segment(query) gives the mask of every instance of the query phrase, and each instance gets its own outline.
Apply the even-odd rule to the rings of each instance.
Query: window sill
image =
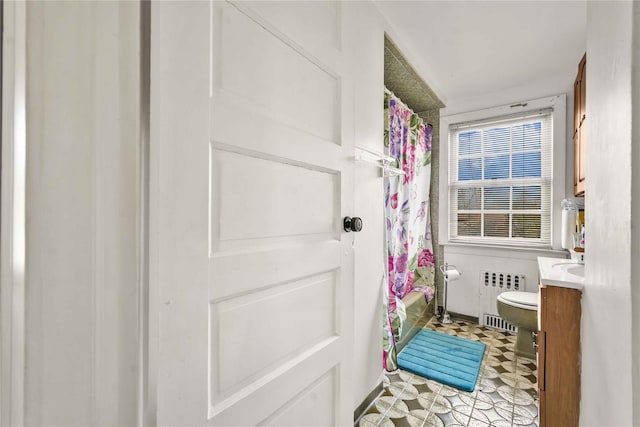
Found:
[[[450,248],[490,250],[506,251],[529,252],[539,253],[540,254],[561,256],[566,258],[568,254],[568,251],[561,249],[555,249],[550,246],[533,246],[511,245],[506,245],[487,243],[450,241],[440,243],[440,245]]]

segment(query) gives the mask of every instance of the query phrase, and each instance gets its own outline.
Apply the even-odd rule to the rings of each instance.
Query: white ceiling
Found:
[[[586,1],[404,1],[378,0],[376,4],[392,28],[390,36],[407,57],[417,71],[445,102],[447,106],[467,100],[510,90],[516,97],[518,92],[512,88],[536,88],[541,91],[562,89],[571,90],[578,63],[586,48]],[[554,93],[538,93],[538,97],[551,95]]]

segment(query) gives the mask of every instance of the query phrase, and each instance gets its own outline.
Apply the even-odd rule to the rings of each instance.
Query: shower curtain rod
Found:
[[[415,114],[415,111],[409,106],[398,96],[387,88],[386,89],[386,85],[384,88],[385,93],[389,95],[394,97],[396,100],[398,102],[404,106],[406,108],[411,111],[412,114]]]
[[[404,102],[403,102],[401,98],[391,91],[385,86],[384,88],[384,92],[389,95],[394,97],[399,102],[411,111],[412,113],[417,115],[414,110],[410,107]],[[433,128],[433,125],[430,123],[426,123],[426,125]]]

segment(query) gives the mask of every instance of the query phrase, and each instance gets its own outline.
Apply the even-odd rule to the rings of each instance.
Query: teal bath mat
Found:
[[[437,381],[465,391],[473,391],[476,383],[486,346],[484,343],[450,335],[422,328],[398,355],[398,366],[402,369]]]

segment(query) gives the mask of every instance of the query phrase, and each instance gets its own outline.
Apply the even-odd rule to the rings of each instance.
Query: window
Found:
[[[449,241],[460,242],[536,246],[551,246],[552,142],[552,110],[529,112],[519,116],[454,125],[450,127],[449,178]]]

